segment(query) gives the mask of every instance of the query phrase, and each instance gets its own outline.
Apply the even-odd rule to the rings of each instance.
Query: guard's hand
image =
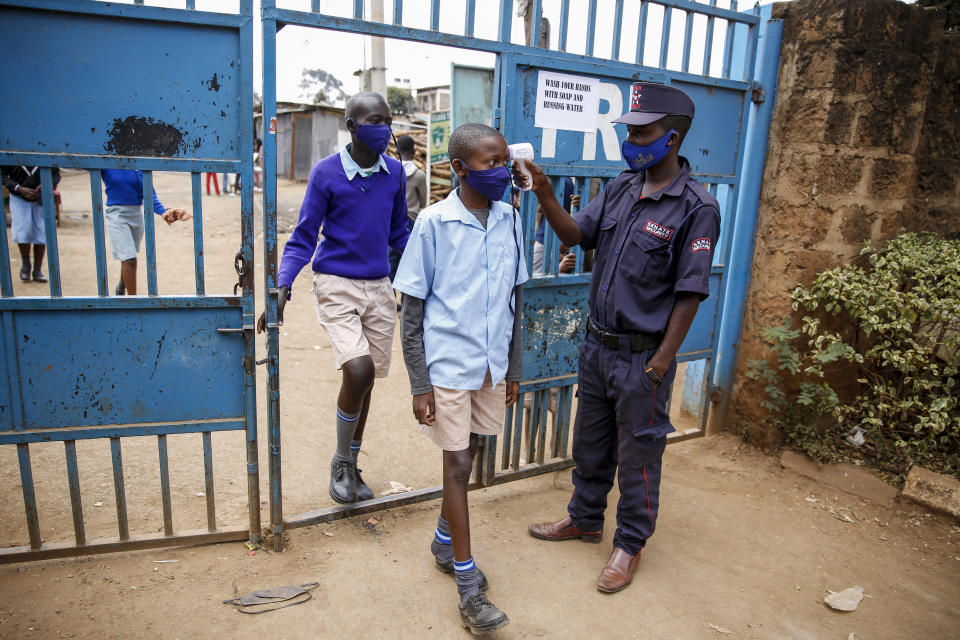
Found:
[[[426,393],[414,395],[412,401],[414,415],[419,424],[423,424],[432,427],[435,423],[435,402],[434,393],[432,390]]]
[[[670,362],[663,363],[657,360],[657,353],[647,362],[647,367],[652,367],[654,372],[663,380],[665,377],[670,366]],[[660,384],[654,383],[654,380],[648,378],[655,391],[659,388]]]
[[[517,403],[519,392],[519,383],[515,381],[506,381],[506,391],[505,406],[510,407]]]
[[[165,222],[169,225],[176,221],[185,221],[191,219],[191,214],[184,209],[181,208],[167,209],[162,215]]]
[[[15,194],[29,201],[36,201],[39,197],[41,191],[39,187],[35,189],[21,186],[15,191]]]
[[[279,326],[283,326],[283,312],[287,299],[289,288],[285,286],[281,286],[278,293],[277,308],[277,321]],[[266,315],[264,310],[259,317],[257,323],[257,333],[259,334],[266,330]]]
[[[568,274],[573,273],[576,265],[576,255],[573,253],[569,253],[564,255],[559,264],[558,269],[559,273]]]
[[[581,198],[580,194],[573,194],[571,197],[571,209],[579,209]]]

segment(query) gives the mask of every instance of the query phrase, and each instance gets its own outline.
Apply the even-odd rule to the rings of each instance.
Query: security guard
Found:
[[[578,407],[573,441],[574,491],[568,506],[568,516],[559,521],[529,525],[531,536],[550,541],[577,539],[600,543],[608,493],[619,466],[620,498],[612,553],[600,576],[597,589],[611,594],[629,586],[645,543],[653,534],[658,510],[661,461],[667,434],[673,431],[667,407],[676,368],[676,354],[689,329],[701,301],[709,295],[709,276],[720,225],[718,201],[690,176],[690,163],[677,153],[694,117],[694,103],[683,91],[660,83],[638,82],[632,85],[630,111],[615,121],[628,127],[621,151],[630,169],[622,173],[580,212],[570,218],[557,201],[550,183],[540,168],[528,160],[533,189],[551,226],[565,245],[597,250],[590,285],[588,330],[579,352]]]

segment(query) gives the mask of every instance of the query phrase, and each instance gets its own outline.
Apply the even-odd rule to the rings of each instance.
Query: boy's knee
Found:
[[[122,261],[121,263],[122,265],[135,266],[137,265],[137,258],[135,257],[133,258],[127,259]]]
[[[351,387],[367,387],[372,386],[375,375],[375,367],[372,357],[368,356],[362,356],[350,360],[344,363],[341,368],[344,376]]]
[[[469,449],[458,451],[444,451],[444,464],[448,471],[451,478],[459,485],[466,486],[469,482],[470,477],[472,470],[472,459]]]

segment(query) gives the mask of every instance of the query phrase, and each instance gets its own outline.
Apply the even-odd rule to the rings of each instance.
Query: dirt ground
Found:
[[[660,520],[632,587],[614,596],[599,594],[593,585],[609,551],[614,512],[601,545],[544,543],[526,535],[526,522],[561,517],[570,491],[569,470],[471,493],[475,554],[491,581],[490,598],[511,616],[512,623],[492,638],[778,638],[815,639],[960,638],[960,526],[906,504],[878,505],[823,487],[782,469],[773,459],[727,435],[672,444],[665,455]],[[249,551],[240,543],[132,553],[0,567],[0,638],[136,638],[289,637],[454,638],[469,635],[460,628],[452,579],[433,570],[428,548],[439,506],[436,501],[291,532],[284,552]],[[307,276],[300,276],[281,332],[282,422],[285,514],[331,506],[325,482],[333,443],[330,425],[339,381],[327,340],[314,317]],[[418,489],[438,483],[440,455],[418,431],[409,409],[408,385],[398,349],[390,376],[377,383],[360,467],[377,494],[393,480]],[[65,205],[59,236],[65,296],[96,293],[88,177],[70,172],[61,183]],[[123,451],[132,534],[162,531],[156,444],[152,438],[125,439]],[[71,540],[72,530],[62,444],[30,445],[43,535],[47,542]],[[239,240],[239,197],[203,198],[207,292],[229,292],[235,279],[232,260]],[[169,436],[175,528],[194,529],[205,525],[200,435]],[[115,535],[115,510],[107,443],[78,442],[87,538]],[[246,522],[245,463],[241,433],[214,434],[214,460],[218,524],[241,525]],[[157,237],[160,293],[193,293],[192,226],[158,224]],[[234,594],[234,581],[240,593],[273,586],[319,581],[315,598],[304,605],[259,616],[245,616],[220,602]],[[0,448],[0,535],[11,546],[27,543],[15,448]],[[190,206],[189,178],[183,174],[160,174],[155,181],[166,206]],[[842,614],[827,609],[823,596],[856,584],[867,594],[857,612]],[[258,372],[262,514],[266,519],[267,459],[262,370]],[[282,184],[279,195],[282,229],[295,219],[304,185]],[[16,283],[16,295],[46,295],[42,285]],[[118,279],[117,263],[110,261],[111,283]]]

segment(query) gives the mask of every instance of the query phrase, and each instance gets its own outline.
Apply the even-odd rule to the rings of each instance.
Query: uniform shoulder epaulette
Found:
[[[717,205],[716,198],[701,184],[693,178],[691,177],[687,179],[687,184],[691,189],[700,199],[705,204],[711,204],[715,206]]]

